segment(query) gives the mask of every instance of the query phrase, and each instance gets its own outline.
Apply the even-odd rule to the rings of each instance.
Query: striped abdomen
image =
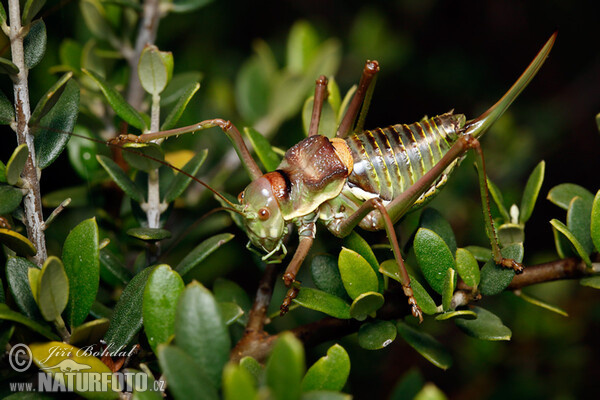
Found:
[[[465,118],[463,114],[454,115],[450,112],[445,114],[431,118],[409,125],[399,124],[388,127],[365,131],[347,138],[346,142],[351,150],[354,161],[353,171],[348,178],[349,185],[375,195],[385,200],[392,200],[412,185],[438,162],[453,144],[465,122]]]

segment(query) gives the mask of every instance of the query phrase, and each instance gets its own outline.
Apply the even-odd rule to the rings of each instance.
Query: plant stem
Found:
[[[41,267],[47,257],[45,237],[43,229],[44,223],[42,209],[39,176],[42,172],[37,169],[35,162],[35,155],[34,138],[29,129],[28,125],[31,113],[28,89],[28,70],[25,64],[25,60],[19,0],[9,0],[10,41],[11,45],[12,62],[19,68],[19,74],[11,76],[13,82],[16,118],[17,144],[27,143],[29,155],[22,174],[23,186],[28,190],[23,202],[24,206],[27,232],[29,238],[37,249],[37,252],[32,261]]]
[[[59,315],[54,321],[54,324],[62,339],[66,342],[70,339],[70,334],[65,325],[63,318]]]
[[[157,168],[148,172],[148,198],[146,211],[148,226],[150,228],[159,228],[160,219],[160,215],[162,211],[160,202],[159,179],[159,170]],[[151,118],[151,132],[156,132],[159,130],[160,110],[160,95],[154,95],[152,99]]]

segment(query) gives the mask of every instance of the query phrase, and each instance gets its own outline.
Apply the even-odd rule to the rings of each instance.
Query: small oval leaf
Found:
[[[0,320],[7,320],[19,323],[27,327],[33,331],[51,340],[61,340],[58,336],[52,332],[48,326],[40,324],[15,311],[11,310],[6,304],[0,302]]]
[[[456,325],[467,334],[478,339],[494,341],[503,340],[510,340],[512,333],[510,329],[506,327],[496,315],[480,307],[475,307],[471,310],[477,314],[477,318],[471,320],[459,318],[455,320]]]
[[[544,179],[545,169],[545,162],[541,161],[533,171],[529,177],[525,188],[523,194],[521,202],[519,221],[522,224],[526,223],[529,219],[532,213]]]
[[[596,251],[600,252],[600,189],[596,194],[593,203],[592,209],[590,231],[591,229],[591,235]]]
[[[314,256],[310,265],[312,279],[316,287],[321,290],[340,298],[346,298],[347,296],[342,280],[338,266],[337,261],[334,256],[327,254]]]
[[[355,299],[363,293],[370,292],[378,290],[378,283],[377,276],[368,262],[360,255],[354,251],[343,247],[339,255],[338,262],[340,273],[345,289],[351,298]]]
[[[279,400],[294,400],[300,398],[301,388],[301,381],[305,371],[304,350],[299,340],[291,332],[283,332],[279,337],[267,362],[265,370],[266,382],[270,389],[274,399]]]
[[[101,155],[97,155],[96,157],[98,161],[108,173],[116,184],[129,196],[138,203],[142,203],[144,200],[144,195],[142,191],[127,175],[113,160],[108,157]]]
[[[6,185],[0,185],[0,215],[5,215],[9,214],[17,208],[20,204],[23,197],[23,191],[20,189],[12,186]]]
[[[554,228],[567,238],[579,256],[587,265],[591,267],[592,263],[586,250],[583,246],[579,241],[567,227],[564,223],[556,219],[552,219],[550,222],[553,227]]]
[[[418,305],[425,314],[432,315],[438,313],[438,309],[434,301],[424,287],[414,277],[409,275],[410,276],[411,286],[413,290],[413,293]]]
[[[563,183],[565,184],[560,184],[552,188],[547,195],[547,199],[556,205],[564,209],[564,210],[568,210],[571,201],[575,196],[579,196],[585,201],[591,203],[594,198],[593,194],[586,189],[578,185],[570,183]]]
[[[567,228],[579,242],[585,252],[589,255],[594,251],[594,244],[591,237],[591,216],[593,203],[587,202],[577,196],[572,199],[567,212]]]
[[[278,166],[281,161],[281,157],[276,153],[273,150],[270,144],[266,138],[260,133],[254,129],[249,127],[244,127],[244,132],[248,137],[258,157],[265,168],[268,172],[274,171]]]
[[[447,220],[435,209],[431,208],[426,208],[421,214],[419,226],[433,231],[439,235],[444,241],[453,254],[456,252],[457,245],[455,236],[451,226]]]
[[[219,234],[205,240],[197,246],[179,263],[175,269],[182,277],[202,262],[207,257],[224,244],[230,241],[234,236],[233,234],[226,233],[222,234]]]
[[[479,287],[482,294],[485,295],[493,295],[498,294],[508,287],[516,272],[512,269],[496,265],[493,259],[491,259],[481,268],[481,279]],[[503,257],[513,259],[518,262],[522,262],[524,251],[523,244],[514,244],[500,250]]]
[[[443,284],[446,274],[447,269],[451,268],[455,268],[453,255],[445,241],[439,235],[433,231],[425,228],[419,228],[414,240],[414,249],[417,260],[425,278],[432,288],[437,292],[441,294],[443,289]]]
[[[384,283],[383,276],[379,272],[379,264],[377,259],[371,247],[365,239],[360,236],[357,232],[353,231],[349,235],[344,238],[344,246],[351,250],[352,250],[361,255],[369,264],[375,273],[378,279],[378,283],[379,287],[378,292],[383,294],[384,288]]]
[[[365,292],[355,298],[350,308],[350,316],[360,321],[364,320],[369,315],[375,312],[382,307],[385,301],[383,295],[377,292]]]
[[[69,294],[69,282],[63,264],[60,259],[54,256],[50,256],[45,262],[40,274],[36,298],[42,315],[46,321],[53,321],[59,317],[67,305]]]
[[[9,185],[17,185],[21,180],[21,174],[27,161],[29,154],[28,145],[24,143],[16,147],[6,165],[6,180]]]
[[[23,43],[25,59],[25,66],[29,69],[33,68],[41,61],[44,56],[46,49],[47,37],[45,24],[41,18],[31,23],[30,29],[26,37],[24,38]]]
[[[350,319],[350,305],[340,298],[332,294],[316,289],[304,287],[299,292],[297,296],[293,301],[297,304],[310,309],[322,312],[336,318],[343,319]]]
[[[152,228],[138,227],[136,228],[132,228],[126,231],[128,235],[144,241],[159,241],[171,237],[171,232],[165,229],[157,228]]]
[[[301,386],[304,393],[312,390],[319,390],[340,391],[344,386],[349,375],[350,369],[350,359],[345,349],[337,343],[327,350],[327,355],[322,357],[313,364],[308,370],[303,378]]]
[[[6,274],[8,286],[15,302],[21,312],[31,319],[38,320],[43,320],[40,313],[31,288],[28,277],[30,269],[38,269],[36,265],[23,258],[17,257],[12,257],[8,259],[6,266]]]
[[[395,325],[389,321],[384,321],[378,320],[376,321],[362,324],[358,332],[358,342],[361,347],[368,350],[377,350],[386,347],[395,340],[397,332]]]
[[[479,283],[480,279],[480,272],[478,264],[476,259],[473,255],[469,250],[463,248],[459,248],[456,252],[456,268],[459,275],[464,282],[469,286],[475,289]],[[488,256],[486,259],[490,257]]]
[[[399,334],[408,344],[434,365],[444,370],[448,369],[452,364],[452,360],[451,356],[443,346],[434,338],[430,335],[416,329],[399,320],[396,326]]]

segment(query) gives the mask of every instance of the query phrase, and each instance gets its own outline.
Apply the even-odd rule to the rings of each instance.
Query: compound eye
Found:
[[[242,204],[244,199],[244,192],[242,191],[238,196],[237,198],[239,203]]]
[[[270,212],[268,208],[261,208],[258,212],[258,216],[260,220],[267,220],[270,216]]]

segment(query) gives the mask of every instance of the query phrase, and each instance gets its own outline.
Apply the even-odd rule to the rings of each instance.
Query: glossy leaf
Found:
[[[131,342],[134,337],[142,327],[143,317],[143,304],[144,290],[147,282],[150,275],[156,267],[150,267],[143,270],[133,277],[129,283],[124,289],[114,309],[113,315],[111,316],[109,329],[103,339],[114,348],[119,348],[126,345]]]
[[[541,161],[532,172],[528,179],[521,201],[519,222],[523,224],[528,221],[532,213],[544,179],[545,169],[545,162]]]
[[[451,356],[443,346],[435,339],[430,335],[414,328],[399,320],[396,326],[399,334],[408,344],[434,365],[444,370],[448,369],[452,364],[452,360]]]
[[[452,309],[452,301],[455,285],[456,278],[455,269],[449,268],[446,272],[446,277],[444,281],[443,289],[442,294],[442,306],[444,311],[448,311]]]
[[[132,274],[117,257],[117,256],[108,249],[104,248],[99,251],[100,269],[100,276],[102,280],[114,286],[117,285],[126,285],[131,279],[133,275]]]
[[[26,68],[31,69],[35,67],[40,62],[44,56],[46,49],[47,37],[45,24],[42,19],[40,19],[35,21],[31,24],[29,32],[23,41],[25,61]]]
[[[304,350],[299,340],[291,332],[285,332],[280,334],[278,339],[267,362],[265,370],[266,378],[266,382],[270,389],[274,400],[292,400],[300,398],[301,388],[301,381],[305,371]]]
[[[222,369],[229,359],[230,341],[228,330],[222,319],[218,305],[211,292],[199,283],[194,281],[186,287],[179,299],[175,319],[175,341],[178,346],[186,351],[201,367],[215,387],[220,387]]]
[[[413,293],[418,305],[425,314],[432,315],[437,313],[438,309],[434,301],[424,287],[413,276],[409,275],[410,276],[411,286],[413,290]]]
[[[67,305],[69,294],[69,282],[63,264],[60,259],[54,256],[50,256],[45,262],[41,271],[38,284],[37,294],[35,295],[42,315],[46,321],[53,321],[59,317]]]
[[[554,227],[552,227],[553,236],[555,245],[557,252],[560,258],[577,257],[577,254],[570,242],[563,234]]]
[[[506,289],[512,280],[515,274],[513,269],[496,265],[493,259],[489,259],[481,270],[481,280],[479,286],[480,291],[484,295],[494,295],[499,293]],[[522,244],[514,244],[500,250],[503,257],[513,259],[518,262],[522,262],[524,250]]]
[[[452,253],[453,254],[455,253],[457,248],[455,236],[451,226],[448,222],[436,209],[430,208],[426,208],[421,215],[419,227],[428,229],[439,235],[444,241]]]
[[[322,255],[316,255],[312,260],[310,266],[312,280],[317,288],[323,291],[338,297],[343,298],[347,296],[338,267],[337,261],[334,256],[326,254]]]
[[[92,305],[95,301],[99,286],[99,262],[98,229],[95,218],[91,218],[82,222],[71,231],[64,242],[62,258],[69,283],[69,298],[67,310],[67,321],[72,328],[81,324],[87,316]]]
[[[86,322],[73,329],[68,343],[75,345],[90,345],[98,343],[103,338],[109,327],[110,321],[106,318],[101,318]]]
[[[36,105],[29,121],[29,125],[34,127],[38,125],[41,118],[49,112],[57,102],[66,88],[66,83],[69,81],[73,74],[72,72],[68,72],[61,77],[41,98]]]
[[[281,161],[280,156],[274,152],[269,142],[261,133],[250,127],[245,127],[244,132],[250,140],[251,143],[257,155],[267,172],[270,172],[275,170]]]
[[[502,194],[498,187],[489,179],[487,180],[489,192],[505,222],[511,221],[510,216],[506,208]]]
[[[127,230],[127,234],[138,239],[146,241],[159,241],[171,237],[171,232],[165,229],[157,228],[153,228],[138,227]]]
[[[205,240],[197,246],[179,263],[175,269],[181,276],[183,276],[200,264],[203,260],[224,244],[230,241],[235,236],[232,234],[224,233],[216,235]]]
[[[596,194],[593,203],[591,217],[591,226],[590,224],[591,237],[595,247],[596,251],[600,252],[600,189]]]
[[[28,158],[29,152],[27,145],[24,143],[16,147],[6,165],[6,180],[9,185],[17,185],[21,180],[21,174],[24,168]]]
[[[206,400],[215,400],[219,399],[216,388],[192,355],[177,346],[163,344],[158,347],[158,359],[161,369],[169,383],[168,390],[176,400],[185,400],[195,398]]]
[[[173,0],[172,4],[171,11],[177,13],[182,13],[191,11],[197,9],[206,5],[212,2],[212,0]]]
[[[2,73],[12,75],[17,75],[19,72],[19,68],[13,63],[9,60],[3,57],[0,57],[0,73]]]
[[[579,256],[589,267],[592,263],[586,250],[576,237],[569,230],[566,225],[560,221],[556,219],[552,219],[550,222],[554,228],[567,238]]]
[[[307,21],[298,21],[291,28],[287,44],[287,68],[294,73],[299,74],[306,71],[312,60],[319,44],[318,36],[314,28]]]
[[[395,259],[390,259],[385,261],[380,264],[379,270],[382,274],[399,282],[401,282],[400,272],[399,271],[399,267]]]
[[[518,224],[506,223],[501,225],[497,229],[497,233],[498,241],[502,247],[505,247],[514,244],[524,243],[524,225]]]
[[[362,294],[368,292],[376,292],[378,289],[378,282],[377,277],[369,263],[360,255],[354,251],[343,247],[339,255],[338,264],[342,280],[345,288],[349,296],[353,299],[355,299]]]
[[[352,231],[351,234],[344,238],[344,246],[349,249],[354,251],[363,257],[369,264],[375,273],[377,277],[378,281],[378,291],[383,294],[384,287],[384,283],[383,276],[379,272],[379,264],[370,246],[367,241],[354,231]]]
[[[479,283],[480,279],[480,272],[478,264],[476,259],[473,255],[469,250],[463,248],[459,248],[456,252],[456,269],[461,279],[469,286],[473,288],[477,287]]]
[[[431,230],[424,228],[419,228],[414,240],[414,249],[417,260],[425,278],[431,287],[437,292],[441,294],[443,289],[443,284],[446,274],[446,270],[450,268],[454,268],[454,257],[445,241],[436,233]]]
[[[592,203],[587,202],[576,195],[571,202],[567,214],[567,228],[573,235],[581,245],[584,251],[589,255],[594,251],[594,244],[591,235],[591,225]]]
[[[350,305],[338,296],[316,289],[305,287],[303,287],[293,301],[295,303],[307,308],[322,312],[336,318],[343,319],[347,319],[351,318],[350,313]]]
[[[590,276],[592,277],[587,277],[580,280],[579,283],[583,286],[584,286],[590,287],[596,289],[600,289],[600,276]]]
[[[48,326],[38,323],[15,311],[11,310],[6,304],[0,302],[0,320],[6,320],[16,322],[27,327],[33,331],[51,340],[60,340],[60,338],[50,330]]]
[[[6,266],[6,276],[9,289],[15,302],[22,313],[30,319],[38,320],[42,320],[42,318],[38,307],[29,284],[28,275],[29,268],[38,269],[36,265],[23,258],[17,257],[12,257],[8,259]]]
[[[168,130],[174,128],[181,117],[187,106],[189,102],[195,94],[200,88],[200,84],[197,82],[193,82],[186,86],[179,97],[176,105],[172,109],[166,118],[161,126],[161,130]]]
[[[45,4],[47,0],[27,0],[23,6],[22,17],[22,24],[25,25],[29,24]]]
[[[23,191],[20,189],[12,186],[6,185],[0,185],[0,215],[5,215],[9,214],[17,208],[21,203],[23,196]]]
[[[70,79],[66,84],[64,90],[54,105],[40,120],[39,125],[31,128],[35,128],[35,149],[38,167],[43,169],[52,164],[61,153],[66,146],[71,136],[67,134],[73,131],[78,116],[80,95],[77,83]]]
[[[180,276],[167,265],[163,264],[154,268],[150,274],[147,281],[143,292],[142,309],[143,324],[146,335],[151,348],[156,353],[159,344],[168,342],[170,337],[174,334],[175,315],[177,303],[184,288],[184,283]]]
[[[494,341],[501,340],[510,340],[512,333],[510,329],[503,325],[502,321],[494,314],[480,307],[475,307],[471,310],[477,314],[477,318],[471,320],[459,318],[455,320],[456,325],[467,334],[478,339]]]
[[[375,320],[375,321],[363,324],[361,326],[358,332],[358,342],[361,347],[368,350],[377,350],[386,347],[395,340],[397,332],[395,325],[389,321]]]
[[[465,249],[469,251],[475,258],[478,262],[487,262],[491,256],[491,250],[488,248],[477,246],[466,246]]]
[[[96,158],[109,174],[113,180],[124,192],[134,200],[139,203],[144,202],[144,195],[142,191],[127,175],[113,160],[108,157],[97,154]]]
[[[252,303],[248,295],[243,288],[233,281],[221,278],[217,278],[213,286],[213,293],[216,300],[221,303],[224,302],[232,302],[238,305],[246,314],[250,310]]]
[[[34,256],[37,252],[35,246],[24,236],[14,231],[4,228],[0,228],[0,242],[12,250],[18,255],[27,256]]]
[[[267,114],[268,106],[272,84],[270,80],[274,78],[268,75],[267,71],[265,70],[258,57],[252,57],[242,65],[237,75],[235,89],[236,105],[245,121],[252,123]]]
[[[172,74],[173,64],[173,57],[171,52],[160,52],[156,46],[148,45],[144,47],[141,53],[138,65],[138,74],[140,82],[145,91],[153,95],[159,95],[165,88]]]
[[[340,391],[344,386],[349,375],[350,369],[350,359],[345,349],[337,343],[327,350],[327,355],[322,357],[318,360],[309,368],[304,377],[301,384],[302,391],[306,392],[314,390],[321,390]]]
[[[163,164],[159,161],[164,161],[164,155],[162,149],[156,143],[137,143],[131,142],[123,145],[123,147],[128,150],[123,152],[123,156],[129,165],[136,169],[146,172],[159,168]]]
[[[125,100],[120,93],[119,93],[113,88],[97,73],[91,70],[83,69],[82,70],[85,74],[94,80],[101,90],[111,106],[117,114],[125,121],[131,125],[143,131],[147,128],[147,123],[145,118],[129,104]]]
[[[591,203],[594,198],[593,194],[586,189],[578,185],[569,183],[563,183],[565,184],[560,184],[552,188],[547,195],[547,199],[556,205],[564,209],[564,210],[568,210],[571,201],[575,196],[579,196],[586,202]]]
[[[350,316],[360,321],[366,319],[367,315],[370,315],[375,312],[382,307],[384,303],[384,299],[383,295],[377,292],[365,292],[355,298],[353,302],[350,307]]]
[[[223,373],[223,396],[224,400],[239,400],[254,399],[256,396],[256,384],[251,374],[243,367],[237,364],[230,362],[225,367]]]
[[[519,294],[515,293],[518,297],[529,303],[545,309],[556,313],[565,317],[568,317],[568,313],[562,309],[556,306],[550,304],[546,302],[535,297],[520,291]]]
[[[29,285],[31,288],[32,294],[34,298],[39,305],[38,300],[39,282],[41,274],[41,270],[37,268],[29,268],[27,272]]]
[[[0,90],[0,125],[7,125],[15,120],[15,112],[14,107],[11,101],[6,96],[3,91]]]
[[[192,72],[186,72],[178,74],[175,74],[165,89],[161,94],[161,106],[165,106],[179,101],[182,97],[186,97],[185,93],[187,93],[190,89],[198,84],[202,78],[202,73],[194,71]],[[161,130],[166,129],[161,127]]]
[[[467,319],[473,319],[477,318],[477,314],[474,312],[470,310],[456,310],[452,311],[446,312],[438,314],[435,319],[441,321],[446,320],[457,317],[461,317]]]
[[[224,324],[228,326],[237,321],[244,315],[244,311],[236,303],[232,302],[219,302],[218,304],[220,313]]]

